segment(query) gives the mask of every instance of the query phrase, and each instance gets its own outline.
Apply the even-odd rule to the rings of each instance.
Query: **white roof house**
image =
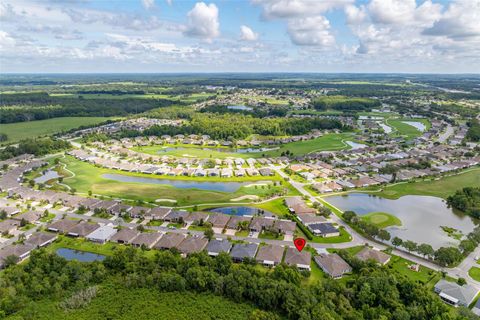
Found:
[[[117,229],[114,228],[112,224],[108,224],[100,227],[85,237],[89,240],[95,242],[104,243],[110,239],[113,235],[117,233]]]

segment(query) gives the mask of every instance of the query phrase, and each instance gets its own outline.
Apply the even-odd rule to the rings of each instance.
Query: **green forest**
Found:
[[[470,215],[476,218],[480,218],[480,188],[469,187],[465,187],[464,189],[458,190],[452,195],[447,198],[447,204],[452,207],[462,211],[469,215]]]

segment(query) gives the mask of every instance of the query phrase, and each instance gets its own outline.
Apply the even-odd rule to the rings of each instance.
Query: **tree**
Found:
[[[404,241],[402,245],[405,249],[407,249],[408,252],[415,251],[417,247],[417,244],[414,242],[410,240],[406,240],[408,241]]]
[[[343,213],[343,217],[345,221],[350,222],[351,222],[353,218],[357,216],[355,212],[351,211],[346,211]]]
[[[474,241],[467,239],[465,239],[460,242],[459,247],[463,253],[468,253],[474,251],[477,246],[477,245]]]
[[[18,263],[19,261],[20,260],[18,256],[12,255],[10,255],[6,257],[3,262],[4,268],[9,268],[9,267],[14,265]]]
[[[206,228],[204,232],[205,237],[209,240],[211,240],[213,238],[214,234],[214,232],[211,226],[210,226],[206,227]]]
[[[381,229],[382,230],[379,230],[378,234],[378,238],[382,240],[386,241],[390,240],[391,236],[389,232],[385,230]]]
[[[434,258],[440,265],[445,266],[449,266],[460,261],[463,257],[461,253],[458,248],[452,247],[440,247],[434,254]]]
[[[460,278],[457,279],[457,284],[461,286],[465,285],[467,283],[465,278],[460,277]]]
[[[417,252],[421,254],[425,257],[428,257],[434,254],[434,250],[431,245],[427,244],[420,244],[417,249]]]
[[[398,237],[394,237],[392,241],[392,244],[396,247],[401,246],[403,244],[403,240],[402,239]]]

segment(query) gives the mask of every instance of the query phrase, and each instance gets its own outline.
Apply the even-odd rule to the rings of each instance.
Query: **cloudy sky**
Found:
[[[284,72],[387,72],[480,73],[480,0],[242,0],[217,0],[204,2],[175,0],[0,0],[0,72]]]

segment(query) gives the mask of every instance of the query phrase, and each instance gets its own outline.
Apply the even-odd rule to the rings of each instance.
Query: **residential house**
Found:
[[[31,245],[27,244],[19,244],[17,245],[11,245],[7,246],[0,250],[0,269],[4,267],[5,263],[5,261],[9,256],[13,256],[17,257],[18,261],[20,262],[26,259],[30,254],[30,252],[35,248]]]
[[[206,248],[207,253],[211,256],[216,256],[222,252],[229,253],[232,247],[232,245],[228,240],[216,239],[212,239],[208,244]]]
[[[91,241],[93,242],[102,243],[102,244],[107,242],[111,237],[117,233],[117,229],[114,228],[112,224],[108,224],[100,227],[92,232],[86,236],[86,239]]]
[[[230,256],[231,256],[233,261],[237,262],[241,262],[245,259],[254,259],[256,253],[259,246],[255,243],[240,243],[234,245],[230,252]]]
[[[38,248],[43,247],[53,242],[57,237],[57,235],[55,234],[44,232],[36,232],[29,236],[23,243],[28,244],[34,247],[34,248]]]
[[[390,260],[391,256],[385,253],[378,250],[373,249],[369,247],[365,246],[362,250],[355,255],[356,258],[362,261],[374,260],[376,262],[381,265],[386,265]]]
[[[138,230],[134,229],[126,228],[122,228],[124,229],[121,229],[115,234],[110,238],[110,241],[122,244],[130,244],[140,233]]]
[[[86,236],[101,227],[98,223],[93,224],[86,221],[81,221],[81,222],[77,224],[67,232],[67,236],[76,237],[86,237]]]
[[[311,270],[310,264],[311,260],[311,253],[307,251],[299,251],[295,248],[290,247],[288,248],[287,248],[284,261],[287,265],[294,266],[301,270]]]
[[[477,288],[471,285],[467,284],[462,286],[456,283],[441,279],[434,285],[434,290],[439,296],[443,301],[455,307],[461,306],[468,307],[472,303],[479,292]]]
[[[178,245],[177,248],[180,252],[186,255],[188,255],[192,253],[196,253],[201,251],[204,250],[208,243],[208,239],[201,237],[196,236],[192,236],[187,238]]]
[[[284,247],[276,245],[266,245],[258,247],[258,251],[256,257],[256,261],[266,266],[270,266],[270,267],[278,265],[282,260],[284,251]]]
[[[185,240],[185,235],[180,233],[166,233],[168,234],[164,234],[162,238],[155,244],[154,248],[157,249],[166,250],[174,248],[177,248],[181,243],[181,242]]]
[[[62,219],[54,222],[47,226],[47,230],[54,232],[60,233],[64,234],[68,232],[80,222],[77,220]]]
[[[338,254],[334,253],[334,254],[323,253],[314,257],[314,260],[321,269],[327,274],[333,278],[337,279],[341,278],[344,274],[353,271],[349,264],[343,260]]]
[[[131,244],[136,247],[138,247],[145,246],[145,247],[150,249],[159,241],[162,236],[162,233],[156,232],[151,232],[147,233],[140,233],[137,237],[132,240]]]

